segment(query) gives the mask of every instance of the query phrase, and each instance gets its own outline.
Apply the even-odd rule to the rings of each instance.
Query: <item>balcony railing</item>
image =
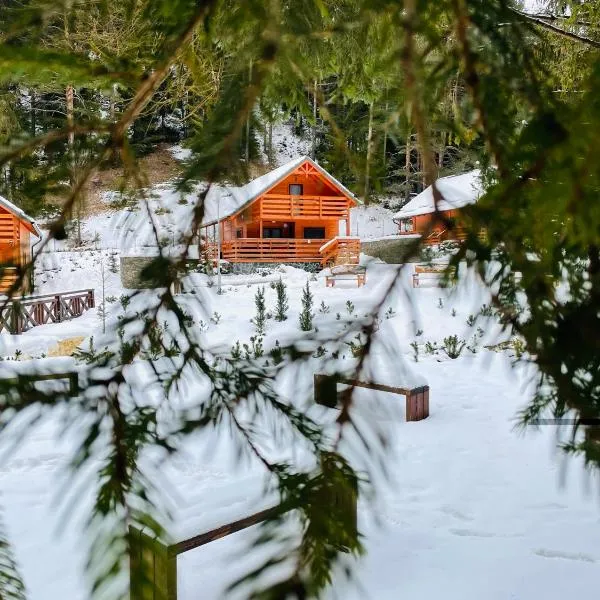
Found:
[[[231,262],[259,262],[272,263],[295,262],[321,262],[322,256],[319,250],[326,240],[320,239],[280,239],[243,238],[222,243],[222,258]]]
[[[262,197],[260,207],[260,217],[264,219],[276,220],[297,219],[347,219],[348,201],[344,196],[310,196],[306,195],[300,196],[267,194]]]

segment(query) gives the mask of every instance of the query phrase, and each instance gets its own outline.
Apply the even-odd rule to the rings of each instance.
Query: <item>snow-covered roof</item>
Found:
[[[2,207],[30,225],[33,231],[33,233],[39,237],[42,237],[42,234],[36,222],[21,209],[5,198],[0,195],[0,206]]]
[[[308,156],[300,156],[269,172],[251,181],[242,187],[224,186],[212,186],[205,200],[205,211],[202,225],[211,225],[242,210],[259,196],[270,189],[305,162],[309,163],[334,186],[355,202],[361,202],[340,182],[326,171]]]
[[[438,211],[444,211],[460,208],[475,203],[483,193],[480,170],[474,170],[460,175],[444,177],[437,180],[436,185],[443,198],[438,204]],[[435,204],[431,185],[422,192],[412,199],[392,217],[396,220],[435,212]]]

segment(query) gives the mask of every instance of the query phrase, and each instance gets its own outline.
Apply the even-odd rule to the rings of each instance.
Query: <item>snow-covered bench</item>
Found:
[[[412,275],[412,280],[413,288],[419,287],[422,280],[426,280],[436,282],[440,279],[447,269],[449,265],[445,264],[421,265],[417,264],[414,269],[414,273]]]
[[[345,265],[337,265],[330,268],[330,273],[325,276],[326,283],[326,287],[333,287],[336,281],[345,280],[356,280],[359,288],[366,283],[366,267],[357,265],[347,264]]]
[[[429,417],[429,385],[412,386],[400,386],[393,382],[384,383],[365,378],[358,379],[341,373],[326,374],[317,372],[314,376],[314,398],[316,403],[331,408],[338,408],[339,398],[337,387],[338,383],[355,387],[360,387],[402,395],[406,397],[405,421],[419,421]]]

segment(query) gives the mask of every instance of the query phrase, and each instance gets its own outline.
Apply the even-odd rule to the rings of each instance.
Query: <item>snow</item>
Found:
[[[460,208],[476,202],[483,192],[481,181],[481,174],[479,170],[475,170],[459,175],[441,178],[437,180],[436,185],[443,198],[438,204],[437,210],[444,211]],[[395,220],[431,213],[436,210],[433,194],[433,187],[429,186],[409,202],[393,216]]]
[[[341,446],[358,468],[369,469],[377,495],[364,497],[359,504],[359,526],[365,537],[367,556],[352,565],[356,581],[350,584],[340,572],[326,598],[394,600],[399,597],[474,600],[593,598],[600,573],[598,478],[587,474],[581,460],[561,456],[556,445],[566,433],[553,426],[515,431],[516,416],[532,397],[535,368],[523,362],[515,368],[510,351],[492,351],[485,347],[510,338],[493,317],[477,316],[475,324],[468,323],[490,299],[473,274],[461,270],[458,288],[411,287],[412,268],[402,269],[360,257],[367,268],[367,284],[359,289],[352,281],[327,289],[323,272],[315,276],[284,265],[256,275],[222,275],[223,295],[216,294],[216,280],[196,273],[182,281],[187,293],[177,297],[183,307],[196,307],[195,332],[210,349],[228,351],[237,340],[247,343],[256,330],[251,322],[257,285],[264,285],[268,312],[275,306],[275,292],[269,284],[281,278],[288,287],[289,319],[280,323],[268,318],[264,346],[267,351],[278,343],[314,344],[297,328],[303,288],[308,280],[314,295],[315,326],[328,354],[282,373],[275,384],[282,400],[290,401],[330,428],[338,411],[303,404],[311,397],[314,372],[349,371],[357,364],[346,345],[349,328],[380,308],[379,326],[363,375],[394,385],[430,385],[430,418],[416,423],[405,423],[403,397],[364,389],[356,390],[352,417],[370,433],[382,433],[387,442],[383,456],[387,474],[372,468],[381,456],[365,457],[349,433]],[[32,600],[88,599],[90,583],[84,573],[90,539],[84,531],[85,513],[92,503],[95,479],[72,480],[69,464],[83,431],[76,425],[66,429],[63,408],[57,406],[32,425],[25,419],[0,435],[0,501],[7,530]],[[239,459],[227,431],[195,434],[174,454],[161,460],[153,475],[172,516],[167,529],[174,540],[181,540],[265,508],[275,500],[266,490],[265,472],[254,458]],[[91,217],[84,223],[85,236],[96,238],[97,248],[76,251],[50,244],[52,251],[43,253],[36,273],[37,293],[93,287],[98,305],[102,298],[102,267],[109,328],[124,311],[118,299],[124,293],[113,258],[135,250],[154,254],[157,246],[148,215],[152,215],[161,237],[177,241],[189,228],[192,196],[184,204],[171,184],[156,187],[148,205]],[[248,548],[258,529],[254,527],[185,554],[178,559],[179,600],[197,599],[199,588],[205,600],[244,598],[244,594],[226,591],[228,584],[262,558]],[[45,371],[72,369],[73,358],[38,358],[62,339],[94,336],[97,346],[103,342],[97,307],[68,322],[37,327],[20,336],[0,335],[0,378],[40,367]],[[397,232],[389,211],[372,204],[352,210],[352,234],[373,241]],[[476,352],[465,350],[458,359],[426,352],[426,343],[441,345],[450,334],[469,341]],[[146,364],[133,364],[131,378],[139,383],[140,401],[152,401],[159,393]],[[194,379],[171,400],[180,406],[195,402],[208,391]],[[269,450],[278,456],[291,454],[298,463],[308,459],[301,450],[282,442]],[[132,313],[156,300],[155,290],[137,295],[128,310]],[[335,360],[330,351],[340,342],[344,351]],[[15,448],[21,427],[25,436]],[[8,360],[20,350],[21,360]]]

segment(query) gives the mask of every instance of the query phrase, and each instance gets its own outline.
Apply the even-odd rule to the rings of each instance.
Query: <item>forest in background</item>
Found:
[[[271,73],[264,83],[237,141],[237,155],[246,162],[260,160],[261,152],[273,158],[272,126],[284,122],[292,124],[295,134],[310,142],[311,155],[363,199],[391,201],[397,207],[427,186],[420,143],[409,113],[401,42],[392,20],[383,14],[362,20],[363,3],[348,0],[326,2],[328,37],[303,39],[298,50],[310,64],[312,81],[303,81],[293,69],[302,69],[301,63]],[[43,27],[34,33],[18,30],[23,2],[11,0],[2,8],[7,53],[11,47],[25,48],[33,41],[47,52],[49,63],[37,82],[26,54],[21,57],[17,73],[6,72],[0,86],[0,144],[41,136],[76,122],[83,126],[113,122],[121,116],[135,94],[135,86],[126,79],[143,77],[153,63],[155,46],[160,42],[160,13],[152,24],[145,14],[153,2],[114,2],[74,3],[72,9],[62,12],[47,2],[43,12]],[[230,45],[242,44],[245,32],[250,45],[253,31],[228,31],[226,18],[209,40],[197,33],[188,48],[175,61],[144,109],[126,130],[127,142],[135,156],[145,156],[162,143],[185,143],[203,135],[203,128],[233,78],[252,81],[253,50],[249,48],[246,73],[240,72],[239,56],[232,56]],[[478,165],[485,148],[471,123],[473,108],[466,93],[464,76],[458,68],[446,68],[436,75],[428,102],[427,138],[434,154],[436,176],[462,173]],[[75,134],[53,140],[36,154],[5,162],[0,179],[0,193],[34,216],[47,214],[68,186],[71,166],[62,159],[80,138]],[[528,42],[552,77],[557,95],[575,94],[584,72],[578,68],[591,49],[540,27],[528,33]],[[111,68],[125,69],[118,83],[92,74]],[[308,21],[316,16],[294,2],[291,18]],[[434,67],[443,49],[422,47],[425,60]],[[220,10],[235,17],[234,3],[223,2]],[[560,20],[567,28],[574,18],[553,17],[544,22]],[[99,168],[122,166],[118,156]],[[79,71],[71,81],[67,75],[71,64]],[[437,23],[438,34],[443,40],[445,23]],[[514,117],[516,122],[526,116],[526,107]],[[416,74],[419,79],[431,76],[424,72]],[[66,51],[70,60],[58,59]],[[11,31],[11,16],[16,30]]]

